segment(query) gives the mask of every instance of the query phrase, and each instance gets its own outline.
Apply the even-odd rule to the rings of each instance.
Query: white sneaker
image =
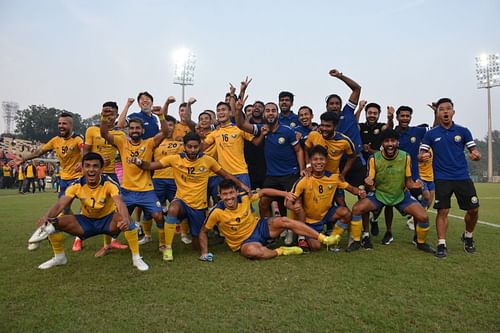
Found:
[[[139,258],[133,258],[133,264],[138,270],[143,271],[147,271],[149,268],[149,266],[145,263],[141,257],[137,257]]]
[[[143,238],[138,241],[139,246],[140,245],[143,245],[152,241],[152,237],[150,236],[144,236]]]
[[[290,246],[293,242],[294,238],[294,234],[293,231],[289,230],[288,229],[284,242],[285,245]]]
[[[415,230],[414,220],[412,216],[410,219],[408,219],[406,223],[408,228],[413,231]]]
[[[36,242],[38,243],[29,243],[27,248],[28,248],[29,251],[33,251],[37,250],[40,246],[40,242]]]
[[[30,243],[36,243],[41,241],[47,238],[48,236],[56,231],[55,228],[52,223],[48,223],[44,225],[43,225],[36,229],[36,230],[32,235],[28,241]]]
[[[181,237],[181,241],[185,244],[187,245],[192,243],[192,239],[190,235],[188,234],[182,234]]]
[[[55,257],[54,257],[38,266],[39,269],[48,269],[55,266],[64,265],[67,263],[67,259],[64,254],[63,256]]]

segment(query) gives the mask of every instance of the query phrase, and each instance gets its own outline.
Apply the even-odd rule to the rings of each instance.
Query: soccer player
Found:
[[[198,134],[191,132],[184,136],[184,153],[174,155],[166,156],[157,161],[151,162],[140,157],[130,160],[144,170],[155,170],[168,167],[172,167],[177,190],[175,199],[170,203],[167,216],[165,220],[165,242],[166,248],[163,254],[163,261],[173,261],[173,257],[172,244],[176,226],[182,219],[187,218],[192,236],[192,244],[194,249],[198,249],[199,245],[198,236],[204,221],[208,204],[207,191],[209,172],[212,171],[226,179],[231,179],[241,188],[245,191],[250,191],[246,185],[223,169],[214,159],[200,152],[201,144],[201,139]]]
[[[308,106],[301,106],[298,111],[298,119],[300,125],[294,128],[295,132],[300,134],[300,141],[302,148],[304,148],[304,144],[307,139],[310,132],[316,130],[312,123],[313,116],[313,110]]]
[[[231,108],[229,104],[225,102],[219,102],[216,107],[217,119],[219,126],[207,135],[202,145],[202,151],[214,145],[216,150],[217,160],[223,169],[233,175],[250,188],[250,179],[248,175],[248,168],[245,162],[244,155],[244,141],[249,141],[253,143],[257,140],[252,135],[242,130],[230,121],[230,114]],[[219,176],[214,186],[217,186],[222,179]]]
[[[72,183],[54,206],[42,217],[38,221],[38,226],[44,226],[42,230],[48,234],[54,253],[54,257],[40,265],[38,269],[47,269],[52,267],[67,264],[67,259],[64,253],[64,232],[86,239],[95,235],[102,234],[117,236],[120,231],[124,231],[127,240],[131,248],[133,265],[142,272],[149,269],[148,265],[140,258],[137,231],[134,224],[130,222],[129,216],[125,205],[120,196],[119,186],[110,178],[102,174],[104,163],[103,157],[96,153],[88,153],[83,158],[83,177]],[[70,205],[74,198],[80,199],[82,213],[77,215],[65,215],[58,217],[64,208]]]
[[[181,103],[179,106],[179,120],[176,124],[173,134],[174,139],[179,141],[183,141],[183,138],[187,133],[195,131],[196,123],[191,120],[192,109],[192,105],[197,101],[192,97],[188,99],[188,102]]]
[[[83,141],[82,137],[73,132],[73,119],[71,114],[67,113],[62,113],[58,119],[58,124],[59,136],[54,137],[47,143],[32,153],[22,159],[23,162],[40,156],[50,151],[54,150],[60,165],[59,190],[58,197],[63,196],[66,189],[72,182],[81,177],[81,164]],[[28,246],[28,249],[33,250],[38,249],[39,243],[33,243]],[[81,244],[76,243],[73,247],[73,251],[81,251]],[[70,206],[63,208],[63,213],[68,214],[70,211]]]
[[[263,183],[265,178],[266,172],[266,168],[264,152],[264,144],[256,145],[245,140],[244,145],[245,159],[248,167],[248,171],[251,183],[252,190],[263,188]],[[250,124],[263,124],[264,122],[262,115],[265,107],[263,102],[259,101],[255,101],[253,105],[253,109],[252,113],[250,117],[248,117]]]
[[[323,145],[315,145],[309,150],[311,169],[311,176],[303,177],[298,180],[293,186],[292,193],[298,200],[289,200],[287,203],[288,208],[295,212],[297,219],[305,221],[308,227],[318,232],[323,231],[324,225],[328,223],[334,223],[336,220],[333,236],[340,238],[344,230],[348,228],[351,220],[351,215],[349,211],[346,207],[339,207],[334,204],[334,198],[337,188],[345,189],[351,193],[362,198],[366,197],[366,193],[362,190],[354,187],[341,179],[338,172],[334,174],[327,170],[329,158],[329,151]],[[320,249],[321,245],[319,241],[315,239],[307,239],[306,244],[298,243],[304,251]],[[352,226],[353,236],[359,239],[361,230],[361,224]]]
[[[268,259],[283,255],[301,254],[303,250],[299,247],[282,247],[275,249],[270,249],[265,246],[268,240],[276,238],[287,228],[297,234],[304,235],[326,245],[334,245],[338,242],[338,238],[328,237],[308,227],[302,222],[283,217],[273,217],[257,219],[251,203],[266,195],[275,197],[280,196],[289,200],[296,199],[291,193],[265,188],[249,194],[238,194],[238,186],[232,180],[224,180],[219,184],[221,200],[210,212],[200,232],[200,247],[201,255],[200,260],[207,261],[213,261],[213,254],[208,252],[207,232],[217,225],[230,249],[235,252],[239,250],[244,257],[251,259]]]
[[[428,216],[425,210],[416,199],[414,199],[406,189],[414,189],[422,186],[421,180],[413,181],[411,174],[411,163],[409,154],[398,148],[398,142],[399,136],[398,132],[392,129],[387,129],[381,133],[382,147],[382,151],[376,152],[369,160],[369,173],[365,180],[366,186],[373,191],[366,198],[359,201],[352,207],[352,225],[361,222],[361,214],[374,211],[379,210],[385,206],[393,206],[401,212],[412,216],[417,223],[416,230],[416,248],[425,252],[434,253],[434,251],[426,242],[426,237],[430,228]],[[347,249],[348,253],[361,248],[360,239],[353,236],[354,240]],[[392,236],[392,232],[389,225],[387,232]]]
[[[475,243],[473,239],[473,232],[478,219],[479,202],[474,185],[469,175],[468,167],[464,152],[465,146],[469,152],[469,158],[473,161],[480,160],[481,154],[477,147],[469,130],[453,122],[455,112],[452,100],[448,98],[441,98],[437,103],[437,115],[439,125],[426,133],[423,140],[420,151],[420,161],[430,160],[429,148],[433,149],[433,167],[435,179],[435,193],[436,197],[434,207],[437,211],[436,222],[438,241],[436,256],[442,258],[447,258],[446,236],[448,225],[448,215],[451,205],[450,200],[453,193],[456,197],[460,208],[466,211],[464,218],[465,230],[462,236],[465,252],[472,254],[476,252]]]
[[[112,179],[115,183],[119,184],[118,178],[115,172],[115,157],[118,150],[100,135],[100,128],[96,126],[92,126],[86,129],[85,140],[83,150],[84,155],[90,152],[98,153],[104,160],[103,172],[107,177]],[[125,133],[121,130],[114,127],[115,121],[118,115],[118,105],[112,101],[103,103],[103,107],[107,107],[114,112],[107,118],[106,125],[111,135],[126,137]],[[120,243],[115,239],[111,239],[109,235],[104,235],[104,242],[103,247],[94,255],[97,257],[102,257],[114,248],[117,249],[126,249],[129,247]]]
[[[108,117],[113,117],[114,111],[111,106],[105,106],[102,108],[100,130],[101,137],[118,149],[121,159],[123,168],[122,195],[124,201],[131,214],[136,207],[141,208],[145,213],[149,213],[155,221],[158,228],[160,250],[164,244],[163,224],[164,224],[161,205],[154,191],[150,172],[139,168],[130,162],[135,158],[151,161],[153,157],[153,151],[162,141],[167,133],[167,125],[165,119],[165,115],[168,111],[168,107],[176,98],[169,97],[163,107],[153,107],[151,111],[159,116],[161,128],[161,131],[153,137],[148,139],[142,139],[145,130],[142,120],[137,118],[133,118],[129,120],[129,124],[128,139],[121,135],[114,135],[109,132],[109,128]]]
[[[278,97],[279,103],[280,114],[279,115],[279,120],[280,124],[294,128],[299,125],[299,120],[297,116],[291,109],[292,105],[293,107],[294,96],[291,92],[285,91],[280,92]]]
[[[368,103],[362,99],[359,104],[358,109],[356,112],[356,117],[359,122],[359,116],[364,107],[365,112],[366,122],[362,123],[359,123],[361,138],[363,146],[362,153],[365,160],[368,160],[375,152],[380,151],[381,143],[380,134],[386,129],[393,128],[394,109],[391,105],[387,107],[387,123],[378,122],[381,112],[381,108],[379,104],[375,103]],[[380,214],[380,211],[373,213],[373,217],[370,221],[370,228],[373,236],[377,236],[379,232],[377,219]],[[392,207],[386,207],[384,210],[385,220],[392,223],[393,215]],[[382,240],[383,244],[387,244],[387,241]]]
[[[159,131],[158,120],[152,111],[153,103],[153,96],[146,91],[138,93],[137,101],[141,109],[140,112],[136,112],[131,114],[127,116],[130,107],[134,102],[134,98],[128,98],[127,102],[118,120],[117,127],[121,129],[126,128],[126,120],[135,119],[141,119],[144,125],[144,132],[143,139],[147,139],[155,136]]]

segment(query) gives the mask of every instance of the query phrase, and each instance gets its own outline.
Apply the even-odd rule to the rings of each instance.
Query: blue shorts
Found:
[[[163,204],[167,199],[170,203],[175,197],[177,188],[174,179],[168,178],[152,178],[154,190],[161,204]]]
[[[406,191],[404,191],[404,197],[402,201],[395,205],[394,206],[402,215],[406,214],[404,211],[407,207],[415,203],[419,203],[415,198],[411,196],[410,192]],[[386,205],[376,199],[375,194],[375,192],[372,192],[368,193],[367,198],[368,199],[376,206],[376,211],[380,210]]]
[[[335,197],[337,197],[341,198],[345,197],[345,193],[344,189],[341,189],[337,188],[335,193],[334,196]]]
[[[337,206],[333,205],[335,206],[330,207],[326,214],[321,221],[314,223],[306,223],[307,226],[320,233],[323,232],[324,226],[324,225],[328,223],[334,215],[337,209]]]
[[[217,199],[219,190],[218,187],[224,178],[220,176],[209,177],[209,182],[208,187],[209,195],[215,195],[215,199],[216,197]],[[251,186],[250,178],[247,172],[246,174],[240,174],[234,175],[234,177],[241,181],[245,185],[250,188]]]
[[[219,183],[217,181],[219,177],[217,176],[210,176],[208,180],[208,184],[207,188],[208,194],[208,198],[212,197],[214,203],[218,201],[218,185]]]
[[[76,179],[72,179],[66,180],[60,179],[59,183],[60,189],[59,193],[58,194],[58,198],[59,198],[64,195],[65,191],[69,186],[70,185],[75,181],[79,179],[80,178],[74,178]]]
[[[271,238],[269,232],[268,218],[261,218],[257,223],[252,233],[247,239],[242,242],[242,245],[249,243],[255,242],[259,243],[263,245],[267,245],[267,241]]]
[[[191,235],[197,238],[204,223],[206,216],[207,208],[199,209],[194,209],[188,206],[183,200],[177,198],[173,200],[178,203],[182,206],[182,211],[177,220],[181,221],[186,218],[187,218]]]
[[[436,190],[435,189],[435,185],[433,181],[429,181],[421,180],[423,184],[423,190],[432,191]]]
[[[142,192],[132,191],[121,188],[121,194],[124,202],[127,207],[129,214],[133,214],[132,213],[135,207],[139,207],[143,209],[145,213],[154,214],[152,213],[162,212],[161,205],[154,191],[153,190]]]
[[[98,219],[90,218],[83,215],[75,215],[78,222],[84,231],[83,237],[79,237],[83,240],[99,234],[105,234],[113,236],[116,236],[119,232],[117,234],[113,235],[110,234],[110,226],[114,213],[108,215]]]

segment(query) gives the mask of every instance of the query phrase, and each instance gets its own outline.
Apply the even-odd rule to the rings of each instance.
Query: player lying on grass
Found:
[[[411,167],[410,156],[405,152],[398,148],[399,133],[392,129],[389,129],[382,132],[381,136],[382,144],[382,150],[374,154],[369,161],[369,174],[365,181],[366,186],[373,191],[366,198],[359,201],[352,207],[352,224],[357,223],[361,223],[361,215],[365,213],[379,210],[386,206],[393,206],[401,212],[412,216],[416,222],[416,248],[425,252],[434,253],[434,251],[426,242],[426,237],[430,228],[427,212],[417,200],[411,196],[409,190],[423,187],[420,180],[413,181],[411,175]],[[359,239],[354,238],[355,241],[350,246],[352,251],[359,249],[361,246]]]
[[[265,188],[249,194],[239,194],[237,184],[230,180],[223,180],[219,186],[219,193],[222,200],[211,210],[199,235],[201,254],[200,260],[207,261],[213,261],[213,254],[208,252],[208,231],[217,225],[227,244],[232,251],[240,251],[243,256],[252,259],[268,259],[282,255],[300,254],[304,251],[299,247],[282,247],[275,249],[266,248],[267,241],[278,237],[286,228],[299,235],[303,235],[327,245],[334,245],[338,243],[339,237],[331,236],[326,236],[310,228],[302,222],[284,217],[257,218],[252,207],[252,203],[264,196],[282,197],[289,200],[295,200],[294,196],[290,193],[273,189]]]
[[[351,220],[351,215],[349,209],[345,207],[336,206],[334,202],[335,196],[337,189],[345,189],[351,193],[362,198],[366,197],[365,191],[352,186],[340,178],[339,174],[334,174],[325,170],[328,160],[328,151],[323,145],[314,145],[309,152],[311,168],[311,175],[300,179],[293,186],[292,193],[298,200],[287,200],[287,208],[293,211],[298,220],[304,220],[307,227],[318,232],[322,231],[326,223],[335,223],[335,228],[333,232],[334,237],[340,238],[345,229],[349,227]],[[303,243],[299,241],[299,245],[304,251],[313,250],[319,250],[321,246],[320,242],[315,238],[306,238],[307,242]],[[351,226],[351,232],[354,239],[359,239],[361,232],[361,222]]]
[[[148,265],[140,258],[137,232],[135,224],[131,224],[127,209],[121,198],[118,185],[102,173],[104,162],[103,158],[97,153],[87,153],[83,158],[83,176],[68,187],[65,193],[47,213],[37,221],[38,225],[42,227],[31,237],[30,242],[40,241],[48,236],[55,254],[53,258],[41,264],[38,268],[45,269],[68,263],[64,251],[64,232],[85,239],[96,235],[105,234],[115,237],[123,230],[132,253],[133,265],[142,271],[148,270]],[[81,203],[82,214],[57,216],[66,207],[70,205],[74,198],[78,198]]]

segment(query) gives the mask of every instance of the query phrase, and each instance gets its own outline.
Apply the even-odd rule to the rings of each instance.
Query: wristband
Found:
[[[309,163],[306,165],[306,169],[311,167],[311,163]]]
[[[158,117],[160,121],[164,121],[165,119],[165,115],[164,114],[160,114]]]

